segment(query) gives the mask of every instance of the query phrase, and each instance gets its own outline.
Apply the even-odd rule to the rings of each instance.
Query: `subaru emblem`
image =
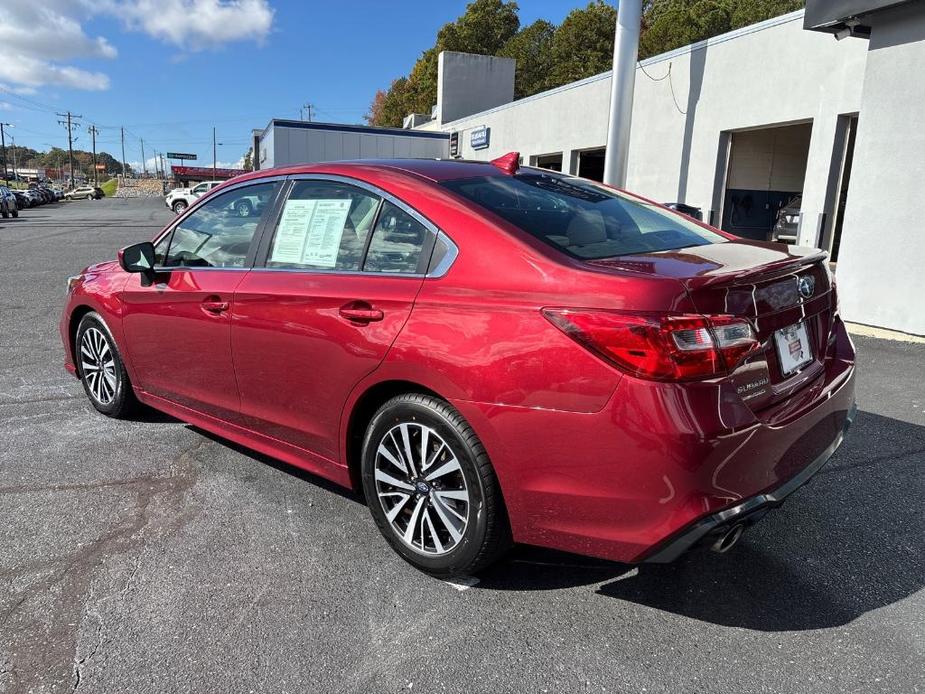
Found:
[[[799,278],[798,287],[800,296],[804,299],[810,298],[814,294],[815,286],[815,280],[813,276],[809,275],[804,276]]]

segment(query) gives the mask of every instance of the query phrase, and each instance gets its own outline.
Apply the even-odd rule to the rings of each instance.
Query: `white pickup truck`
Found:
[[[170,191],[165,198],[165,204],[178,215],[185,211],[196,199],[215,187],[221,184],[223,181],[208,181],[197,184],[194,188],[177,188]]]

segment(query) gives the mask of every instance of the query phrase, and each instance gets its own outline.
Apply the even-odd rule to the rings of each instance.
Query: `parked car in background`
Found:
[[[26,190],[13,190],[14,195],[16,196],[18,209],[22,210],[34,206],[34,202]]]
[[[792,197],[784,206],[780,208],[777,214],[774,226],[771,233],[770,241],[789,244],[794,244],[797,242],[802,200],[802,194]]]
[[[99,188],[91,186],[80,186],[64,194],[64,198],[71,200],[79,199],[96,200],[101,199],[104,195],[103,191]]]
[[[19,208],[16,197],[12,190],[6,186],[0,186],[0,214],[1,218],[18,217],[19,213]]]
[[[198,184],[191,188],[177,188],[169,192],[165,198],[165,205],[177,214],[181,214],[197,199],[222,183],[222,181],[206,181]]]
[[[702,220],[703,217],[701,208],[678,202],[671,202],[667,203],[664,203],[667,208],[680,212],[698,220]]]
[[[740,239],[643,199],[584,179],[518,165],[518,152],[489,163],[443,160],[341,162],[261,171],[235,178],[207,194],[152,239],[133,245],[70,279],[60,327],[68,371],[80,378],[92,406],[109,417],[127,416],[138,400],[209,431],[363,492],[377,527],[397,553],[421,570],[443,576],[476,572],[500,557],[513,540],[625,562],[669,562],[698,543],[727,552],[746,529],[812,477],[834,453],[854,416],[855,351],[841,318],[825,252]],[[239,216],[239,202],[255,198],[268,201],[255,215]]]

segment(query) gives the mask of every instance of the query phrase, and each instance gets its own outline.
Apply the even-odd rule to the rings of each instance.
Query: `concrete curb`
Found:
[[[925,336],[921,336],[856,323],[844,322],[850,334],[912,343],[919,344],[925,344]]]

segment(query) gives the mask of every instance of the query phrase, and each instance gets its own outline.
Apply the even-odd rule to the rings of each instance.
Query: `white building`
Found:
[[[778,208],[802,196],[798,243],[827,248],[836,264],[843,316],[849,321],[925,335],[925,275],[916,268],[925,255],[925,234],[918,210],[925,171],[925,133],[921,118],[925,101],[925,2],[905,0],[810,0],[806,9],[642,61],[636,75],[627,188],[653,199],[702,207],[706,220],[742,236],[764,240],[776,220]],[[486,160],[517,150],[524,162],[600,179],[606,142],[611,76],[606,73],[513,102],[513,60],[446,52],[440,58],[438,101],[431,115],[410,117],[411,132],[448,132],[455,156]]]

